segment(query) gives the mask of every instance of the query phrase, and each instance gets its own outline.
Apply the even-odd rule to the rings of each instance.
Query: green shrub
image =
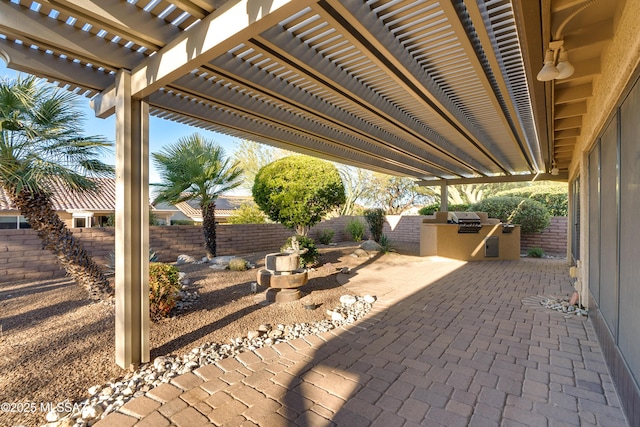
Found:
[[[427,205],[419,209],[418,214],[421,215],[432,215],[437,211],[439,211],[440,207],[440,203],[432,203],[434,204]]]
[[[551,216],[567,216],[568,210],[568,192],[566,184],[550,184],[531,187],[516,188],[499,192],[495,195],[501,197],[505,196],[529,198],[544,204]]]
[[[544,254],[544,252],[542,248],[534,247],[535,248],[530,248],[527,253],[529,257],[541,258]]]
[[[470,211],[481,212],[487,212],[490,218],[498,218],[504,223],[521,224],[521,233],[539,233],[548,227],[550,222],[549,214],[546,208],[541,203],[531,199],[518,197],[492,197],[481,201],[470,206]]]
[[[229,269],[233,271],[243,271],[247,270],[247,261],[241,258],[232,258],[229,263]]]
[[[300,250],[305,248],[307,249],[306,253],[300,255],[300,267],[305,268],[314,265],[317,261],[319,257],[319,253],[316,247],[315,242],[312,238],[305,236],[298,235],[294,237],[296,237]],[[292,247],[292,240],[294,236],[290,236],[287,240],[286,244],[280,248],[283,253],[288,249]]]
[[[232,212],[227,221],[231,224],[261,224],[266,223],[266,216],[255,203],[249,202],[241,204],[241,206]]]
[[[365,219],[369,225],[369,229],[372,235],[372,239],[377,242],[380,242],[380,237],[381,239],[384,224],[385,214],[383,209],[378,208],[376,209],[369,209],[364,212]]]
[[[149,277],[150,295],[149,308],[151,319],[155,321],[168,317],[171,311],[175,306],[177,297],[181,287],[179,280],[179,272],[177,268],[169,264],[159,263],[150,263],[149,268]]]
[[[435,203],[430,205],[425,206],[418,211],[418,215],[433,215],[435,212],[440,210],[440,203]],[[448,204],[448,212],[464,212],[470,210],[470,204]]]
[[[325,230],[321,230],[318,234],[318,239],[321,244],[327,245],[331,242],[333,238],[335,233],[334,230],[330,229],[323,229]]]
[[[346,226],[345,231],[351,238],[354,242],[358,242],[362,240],[364,235],[365,230],[365,226],[362,221],[356,218],[353,218],[348,221]]]

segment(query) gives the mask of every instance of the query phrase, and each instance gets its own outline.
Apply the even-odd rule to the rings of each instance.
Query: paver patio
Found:
[[[201,425],[322,426],[413,426],[418,425],[475,426],[627,426],[590,320],[521,303],[524,297],[538,295],[568,296],[572,291],[565,260],[536,259],[467,263],[437,258],[416,258],[415,262],[392,265],[373,262],[341,277],[350,291],[379,297],[365,320],[331,332],[265,348],[198,369],[127,403],[119,413],[110,414],[95,426],[150,425],[197,426]]]

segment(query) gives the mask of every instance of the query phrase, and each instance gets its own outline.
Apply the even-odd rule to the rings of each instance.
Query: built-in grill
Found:
[[[458,224],[458,233],[479,233],[481,226],[481,221],[479,216],[474,212],[448,212],[448,222],[454,224]]]

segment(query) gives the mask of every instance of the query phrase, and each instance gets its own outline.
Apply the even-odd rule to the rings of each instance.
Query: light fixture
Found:
[[[568,61],[568,55],[567,51],[561,48],[559,56],[557,65],[556,67],[559,73],[555,78],[558,79],[564,79],[569,77],[574,74],[575,69]]]
[[[554,63],[555,62],[554,57],[554,53],[551,49],[547,49],[545,55],[544,66],[540,71],[537,76],[537,81],[550,81],[554,79],[558,76],[559,72]]]
[[[552,167],[551,172],[550,170],[551,175],[555,176],[559,175],[559,168],[557,168],[555,159],[553,159],[552,162]]]
[[[546,50],[545,54],[544,65],[537,76],[537,81],[550,81],[556,79],[562,79],[570,77],[574,72],[574,68],[568,61],[568,54],[563,47],[563,40],[554,40],[549,43],[549,49]],[[558,60],[557,65],[556,64],[556,59]]]

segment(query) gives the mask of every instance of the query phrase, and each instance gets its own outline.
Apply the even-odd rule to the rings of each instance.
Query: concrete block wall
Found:
[[[28,279],[37,280],[64,276],[64,271],[58,267],[55,257],[49,252],[41,249],[41,241],[33,230],[0,230],[0,282]],[[221,224],[217,229],[217,241],[218,255],[235,255],[263,251],[277,251],[293,232],[279,224]],[[160,262],[174,262],[179,254],[186,254],[199,258],[205,255],[202,229],[198,226],[150,226],[150,247],[156,251]],[[521,236],[521,248],[524,252],[531,247],[540,247],[547,253],[566,254],[567,234],[567,217],[553,217],[549,228],[538,234]],[[114,250],[115,228],[77,228],[71,230],[100,265],[106,264],[110,253]],[[424,216],[387,216],[383,230],[392,242],[420,243],[420,226]],[[318,233],[329,228],[335,231],[333,242],[351,241],[350,236],[344,231],[349,220],[356,218],[365,223],[365,240],[370,233],[363,217],[349,217],[332,218],[317,225],[310,230],[309,236],[317,239]]]
[[[21,230],[0,230],[0,283],[18,280],[39,280],[64,276],[65,272],[57,265],[55,256],[42,248],[41,242],[34,231],[30,229]],[[293,232],[279,224],[262,224],[226,225],[217,227],[217,245],[218,255],[233,255],[261,251],[278,251],[280,247]],[[152,226],[150,230],[150,247],[157,253],[159,262],[174,262],[179,254],[187,254],[199,258],[205,255],[202,228],[197,226]],[[76,228],[71,230],[99,265],[105,265],[108,261],[108,257],[115,247],[115,228]]]
[[[420,233],[420,226],[423,216],[410,216],[390,215],[385,217],[385,222],[383,228],[383,233],[392,241],[410,243],[419,243]],[[342,216],[323,221],[310,229],[309,236],[317,240],[319,233],[326,229],[333,229],[335,233],[332,241],[337,242],[351,241],[351,237],[345,230],[348,223],[354,219],[360,220],[365,225],[365,235],[364,240],[368,239],[370,235],[368,224],[363,216]]]
[[[531,248],[542,248],[546,253],[563,255],[566,254],[567,248],[567,237],[568,217],[552,217],[548,228],[539,233],[533,234],[521,234],[521,250],[524,252]]]

